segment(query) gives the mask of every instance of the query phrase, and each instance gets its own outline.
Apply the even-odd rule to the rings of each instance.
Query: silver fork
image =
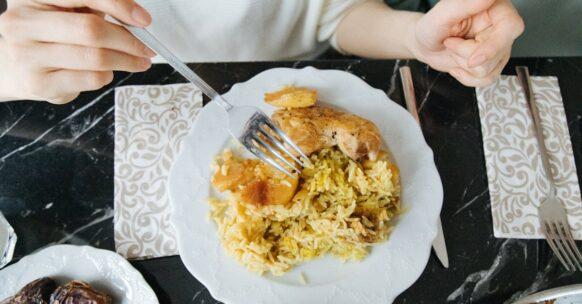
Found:
[[[543,199],[538,209],[541,231],[546,237],[547,242],[566,270],[571,271],[582,270],[582,256],[572,236],[568,222],[566,210],[563,204],[556,196],[556,192],[555,181],[552,174],[547,151],[544,140],[543,132],[539,112],[532,89],[528,68],[523,66],[518,66],[516,69],[517,76],[524,91],[529,108],[532,116],[535,129],[536,137],[540,150],[540,156],[544,170],[549,182],[549,192],[546,198]]]
[[[180,60],[146,29],[128,25],[116,20],[147,46],[163,58],[178,72],[202,91],[208,97],[216,102],[227,112],[228,118],[229,133],[235,138],[250,152],[258,158],[289,176],[293,178],[293,172],[299,173],[301,168],[309,164],[308,158],[290,138],[272,122],[270,118],[258,108],[249,106],[234,106],[227,101],[185,64]],[[295,156],[287,147],[295,151],[299,157]]]

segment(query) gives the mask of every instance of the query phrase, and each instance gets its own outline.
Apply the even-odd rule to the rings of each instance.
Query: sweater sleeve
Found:
[[[331,46],[338,51],[345,54],[338,46],[336,38],[336,29],[343,18],[354,6],[367,1],[378,1],[382,2],[382,0],[325,0],[323,6],[318,28],[317,38],[319,42],[329,41]]]

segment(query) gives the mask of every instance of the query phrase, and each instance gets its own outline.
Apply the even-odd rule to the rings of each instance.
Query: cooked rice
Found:
[[[261,274],[268,271],[275,275],[281,275],[297,264],[314,259],[328,253],[342,260],[360,260],[367,256],[372,243],[386,240],[392,228],[390,221],[400,212],[400,191],[397,168],[387,160],[380,160],[364,166],[350,159],[337,149],[328,148],[313,154],[310,158],[313,165],[303,170],[297,193],[288,205],[267,205],[259,206],[239,201],[229,194],[226,200],[210,198],[211,216],[218,226],[218,235],[226,251],[251,271]]]
[[[304,272],[300,272],[299,275],[299,282],[303,285],[307,285],[307,283],[308,283],[306,278],[304,274],[302,273]]]

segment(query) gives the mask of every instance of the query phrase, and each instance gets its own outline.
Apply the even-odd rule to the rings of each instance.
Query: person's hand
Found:
[[[151,23],[151,17],[144,9],[131,0],[8,0],[8,10],[0,16],[0,99],[21,99],[44,100],[57,104],[67,103],[77,97],[80,92],[99,89],[113,80],[113,71],[137,72],[147,70],[151,65],[151,58],[155,54],[121,26],[109,22],[104,19],[105,13],[129,24],[142,27]]]
[[[509,0],[442,0],[432,9],[417,21],[414,38],[411,49],[416,58],[428,64],[436,70],[447,72],[466,86],[485,86],[493,82],[499,75],[509,59],[512,43],[525,30],[523,21]]]

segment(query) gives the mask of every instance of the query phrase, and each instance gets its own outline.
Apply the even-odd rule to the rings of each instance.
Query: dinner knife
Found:
[[[417,122],[420,126],[420,122],[417,109],[416,100],[412,78],[410,69],[407,65],[399,68],[404,95],[405,99],[406,107],[408,111],[413,117]],[[436,255],[442,264],[445,268],[449,268],[449,261],[440,216],[439,217],[437,223],[437,237],[433,240],[432,247]]]

